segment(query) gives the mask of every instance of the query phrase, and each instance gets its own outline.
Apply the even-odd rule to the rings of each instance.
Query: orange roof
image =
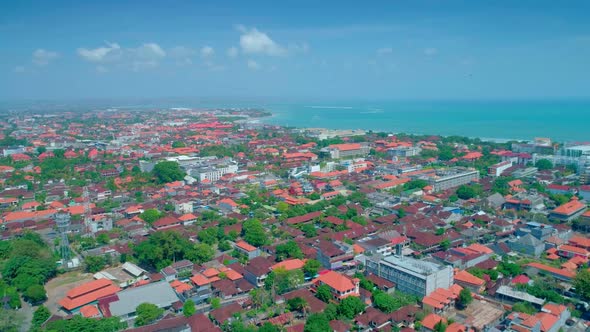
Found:
[[[569,245],[564,244],[564,245],[559,246],[559,250],[567,251],[586,256],[588,256],[589,252],[585,249]]]
[[[463,289],[463,287],[457,284],[453,284],[449,289],[455,296],[458,296]]]
[[[458,281],[478,286],[480,286],[484,285],[485,281],[484,280],[473,275],[465,270],[463,270],[455,274],[454,278],[457,282]]]
[[[299,269],[301,269],[305,264],[302,260],[298,259],[292,259],[288,260],[282,261],[276,264],[271,267],[272,270],[279,268],[283,268],[288,271]]]
[[[444,304],[434,299],[429,296],[423,298],[422,303],[434,308],[438,309],[442,309],[444,308]]]
[[[572,200],[554,209],[552,212],[557,214],[566,215],[571,215],[581,210],[586,208],[586,205],[575,199],[572,199]]]
[[[567,270],[559,269],[539,263],[535,262],[530,263],[525,265],[531,267],[541,270],[549,272],[563,276],[569,278],[574,278],[576,274]]]
[[[569,243],[579,246],[588,248],[589,246],[590,248],[590,239],[587,238],[582,236],[572,236],[574,237],[570,238]],[[586,212],[590,215],[590,211]]]
[[[347,144],[334,144],[329,146],[329,148],[334,149],[340,150],[341,151],[345,151],[356,150],[361,149],[361,145],[357,143],[351,143]]]
[[[203,275],[206,277],[210,278],[218,275],[219,273],[219,271],[217,269],[213,268],[209,268],[203,272]]]
[[[99,279],[85,283],[72,289],[66,293],[66,296],[72,298],[77,297],[82,295],[99,289],[114,284],[110,280],[102,278],[104,279]]]
[[[198,286],[202,286],[210,283],[211,281],[207,278],[201,274],[197,274],[190,278],[190,279],[194,284]]]
[[[243,276],[239,273],[238,272],[231,269],[227,269],[227,270],[223,272],[226,274],[226,278],[233,281],[243,278]]]
[[[355,285],[352,280],[348,277],[337,272],[333,271],[329,271],[323,274],[322,274],[312,282],[315,284],[319,282],[327,285],[336,290],[341,292],[345,292],[355,288]]]
[[[238,241],[235,245],[242,249],[246,251],[251,252],[257,250],[257,248],[249,244],[244,241]]]
[[[185,221],[194,220],[198,218],[191,213],[187,213],[189,214],[185,214],[179,217],[178,219],[182,221]]]
[[[493,250],[483,245],[476,243],[474,243],[467,247],[467,248],[477,252],[480,253],[488,254],[492,254],[493,252]]]
[[[185,283],[183,283],[181,282],[178,286],[174,287],[175,291],[178,293],[182,293],[187,291],[193,288],[189,285]]]
[[[18,211],[10,212],[4,217],[4,221],[8,222],[17,220],[32,219],[48,218],[53,214],[57,212],[58,211],[51,209],[47,209],[49,210],[35,211],[30,212],[26,211]]]
[[[72,310],[76,308],[80,307],[86,304],[91,303],[103,297],[112,295],[120,291],[120,288],[112,284],[110,280],[103,279],[109,282],[108,285],[98,289],[94,288],[88,288],[89,283],[78,287],[71,291],[74,294],[78,294],[82,292],[85,292],[78,296],[68,296],[59,301],[59,304],[67,310]]]
[[[422,322],[422,326],[428,329],[433,330],[434,330],[435,325],[441,321],[445,319],[440,316],[436,314],[432,313],[423,318]]]
[[[83,307],[80,310],[81,315],[86,318],[89,318],[97,316],[100,314],[98,309],[96,306],[92,305],[87,305]]]
[[[354,245],[353,243],[353,250],[355,253],[356,254],[361,254],[365,252],[365,249],[359,245],[355,243]]]

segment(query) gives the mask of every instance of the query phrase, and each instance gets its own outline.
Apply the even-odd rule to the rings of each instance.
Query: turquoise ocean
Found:
[[[362,101],[297,99],[259,98],[246,99],[226,98],[163,98],[165,99],[107,100],[75,103],[70,106],[71,110],[83,110],[104,108],[129,109],[192,108],[261,108],[269,111],[274,115],[259,120],[264,123],[304,128],[317,127],[336,129],[359,129],[397,133],[427,134],[448,136],[455,135],[497,140],[532,140],[536,137],[548,137],[557,142],[583,142],[590,141],[590,99],[550,100],[461,101]],[[29,103],[21,105],[17,104],[7,105],[0,102],[0,110],[39,109],[53,109],[64,110],[64,104],[43,104],[36,108]]]
[[[590,141],[590,100],[564,101],[406,101],[374,102],[271,103],[260,106],[272,112],[273,116],[262,121],[266,123],[298,127],[317,127],[335,129],[360,129],[378,131],[411,133],[416,134],[457,135],[498,140],[516,139],[521,140],[531,140],[537,137],[547,137],[559,142]]]

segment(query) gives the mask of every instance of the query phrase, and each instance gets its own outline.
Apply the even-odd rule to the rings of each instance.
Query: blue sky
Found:
[[[0,5],[0,99],[58,99],[148,97],[268,97],[392,99],[486,99],[590,97],[590,1],[578,1],[532,1],[258,1],[71,1],[53,0],[49,1],[3,1]]]

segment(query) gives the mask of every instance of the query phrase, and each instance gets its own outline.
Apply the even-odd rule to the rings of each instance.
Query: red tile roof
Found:
[[[238,241],[236,244],[237,247],[246,251],[251,252],[257,250],[257,248],[251,245],[244,241]]]
[[[355,289],[355,285],[354,280],[346,276],[334,271],[328,271],[322,274],[317,278],[313,280],[314,285],[320,283],[320,282],[329,286],[333,289],[337,291],[342,292],[350,291]]]

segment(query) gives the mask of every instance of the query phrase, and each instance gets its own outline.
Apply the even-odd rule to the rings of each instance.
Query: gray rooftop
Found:
[[[168,307],[173,303],[179,300],[176,294],[168,282],[154,282],[140,287],[127,289],[122,291],[117,294],[119,301],[113,302],[110,305],[111,315],[120,317],[135,312],[137,306],[142,303],[146,302],[154,304],[161,308]]]
[[[425,260],[418,260],[413,258],[407,257],[401,258],[397,256],[389,256],[382,259],[386,262],[398,266],[412,272],[422,275],[429,275],[442,269],[444,266],[440,264],[433,262]]]

